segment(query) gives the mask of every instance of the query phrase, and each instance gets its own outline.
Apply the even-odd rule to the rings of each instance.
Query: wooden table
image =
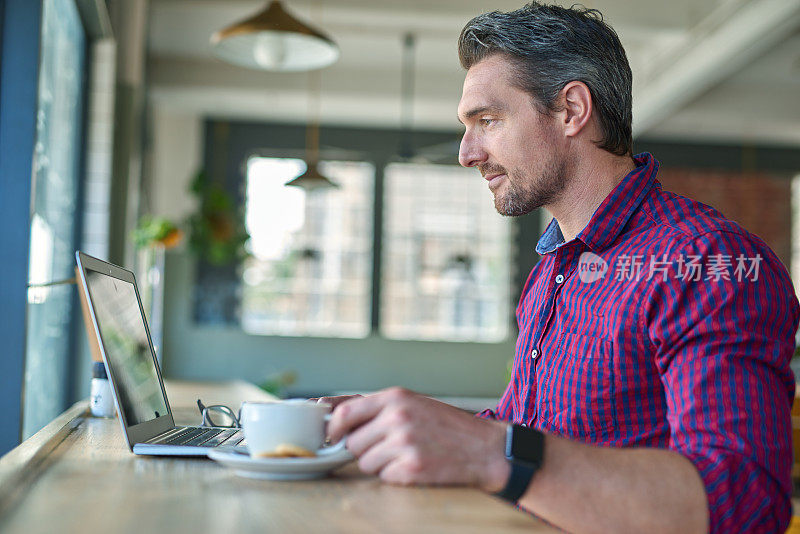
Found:
[[[225,534],[232,532],[330,533],[419,532],[443,533],[556,532],[551,527],[520,511],[477,490],[458,488],[404,488],[382,484],[377,478],[360,473],[354,463],[344,467],[325,479],[314,481],[279,482],[245,479],[209,460],[135,456],[126,448],[117,419],[99,419],[88,416],[86,402],[80,402],[0,460],[0,532],[30,534],[44,532],[117,533],[183,532]],[[266,394],[245,382],[209,383],[167,382],[168,395],[178,424],[197,424],[199,416],[194,402],[198,396],[207,404],[222,403],[237,406],[243,400],[265,398]]]

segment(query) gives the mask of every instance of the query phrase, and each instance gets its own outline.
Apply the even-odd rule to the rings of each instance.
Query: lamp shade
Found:
[[[329,188],[337,188],[340,186],[333,182],[318,171],[317,164],[313,162],[309,162],[306,172],[284,184],[290,186],[299,187],[309,192]]]
[[[303,71],[325,67],[336,61],[339,55],[339,48],[331,39],[320,31],[301,22],[286,11],[278,0],[274,0],[265,9],[251,17],[236,23],[217,32],[210,38],[214,54],[225,61],[249,68],[274,71]]]

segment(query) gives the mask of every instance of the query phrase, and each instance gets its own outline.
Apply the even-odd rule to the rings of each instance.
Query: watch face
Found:
[[[507,456],[511,459],[518,461],[523,461],[538,466],[542,463],[544,443],[544,435],[538,430],[518,425],[513,425],[511,433],[510,454],[507,447]]]

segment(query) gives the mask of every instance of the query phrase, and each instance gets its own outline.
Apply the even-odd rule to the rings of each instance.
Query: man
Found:
[[[710,207],[662,190],[656,178],[658,164],[650,154],[631,156],[631,74],[621,42],[597,11],[531,4],[511,13],[489,13],[472,19],[460,34],[459,55],[467,72],[457,115],[466,127],[460,149],[460,164],[478,169],[487,181],[499,213],[515,217],[543,206],[554,217],[537,244],[543,258],[532,270],[517,308],[519,331],[512,379],[496,410],[484,412],[479,418],[403,389],[390,389],[366,397],[325,399],[337,404],[328,430],[332,440],[345,437],[362,470],[397,484],[466,484],[500,495],[567,531],[613,532],[784,531],[790,517],[790,408],[795,380],[788,366],[800,313],[788,273],[767,245]]]

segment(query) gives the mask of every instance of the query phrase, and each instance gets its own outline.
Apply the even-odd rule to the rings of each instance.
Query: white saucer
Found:
[[[226,467],[233,469],[237,475],[249,478],[272,480],[304,480],[322,478],[331,471],[352,461],[354,457],[346,450],[342,449],[335,452],[328,452],[323,448],[319,450],[316,457],[308,458],[253,458],[241,448],[222,447],[209,450],[208,457]]]

